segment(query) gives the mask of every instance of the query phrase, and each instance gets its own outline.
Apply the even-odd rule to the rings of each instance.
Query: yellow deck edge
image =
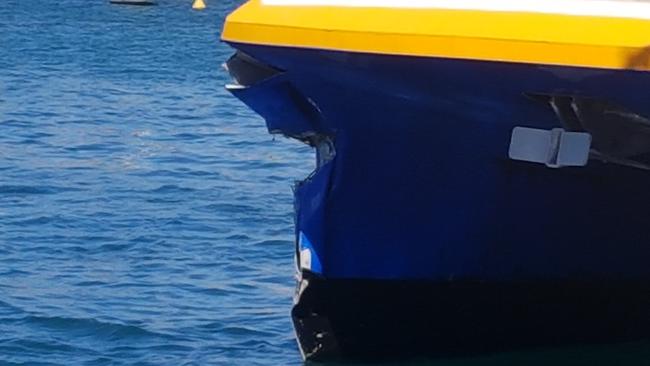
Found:
[[[451,58],[616,69],[650,70],[650,20],[529,13],[517,13],[461,10],[364,8],[309,6],[264,6],[260,0],[251,0],[227,17],[222,35],[222,40],[240,43],[385,54]]]

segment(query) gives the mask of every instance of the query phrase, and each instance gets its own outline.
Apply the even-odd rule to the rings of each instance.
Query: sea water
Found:
[[[164,365],[299,365],[289,314],[293,289],[292,182],[307,175],[313,167],[313,153],[303,144],[267,134],[263,121],[222,88],[229,78],[220,66],[233,50],[218,41],[224,17],[238,2],[208,0],[206,11],[193,11],[189,0],[159,0],[156,7],[112,6],[108,0],[1,0],[0,5],[0,364],[105,365],[121,364]]]
[[[233,51],[217,40],[225,15],[240,3],[232,0],[206,0],[207,10],[193,12],[190,0],[158,0],[157,7],[113,6],[106,0],[0,0],[0,365],[301,365],[289,317],[293,287],[293,257],[292,181],[306,177],[314,166],[312,151],[303,144],[268,135],[262,120],[222,89],[229,78],[220,66]],[[628,345],[538,351],[416,363],[447,366],[650,364],[650,348],[646,342]]]

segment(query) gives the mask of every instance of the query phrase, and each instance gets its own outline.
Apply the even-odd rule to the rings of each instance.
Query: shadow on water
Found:
[[[506,352],[474,357],[450,358],[431,360],[420,359],[407,362],[383,362],[361,363],[326,363],[307,362],[304,366],[513,366],[517,365],[536,366],[585,366],[606,365],[645,366],[650,365],[650,341],[610,345],[600,345],[533,350],[529,351]]]

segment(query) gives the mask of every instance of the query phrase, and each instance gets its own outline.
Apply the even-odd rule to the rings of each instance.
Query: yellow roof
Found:
[[[622,69],[650,70],[650,2],[634,2],[647,7],[647,14],[631,8],[624,11],[612,11],[609,16],[606,8],[590,12],[589,4],[598,0],[564,0],[584,5],[583,13],[564,14],[516,8],[512,11],[505,9],[460,9],[436,7],[436,3],[451,2],[455,0],[431,0],[432,6],[392,7],[386,5],[386,0],[376,0],[382,6],[374,6],[371,0],[357,0],[361,5],[347,6],[339,0],[330,5],[301,4],[301,0],[255,0],[251,0],[227,17],[222,36],[225,41],[244,43],[387,54],[453,58]],[[545,0],[557,4],[559,13],[562,8],[562,1]],[[423,3],[428,0],[402,0]],[[514,3],[527,0],[510,0]]]

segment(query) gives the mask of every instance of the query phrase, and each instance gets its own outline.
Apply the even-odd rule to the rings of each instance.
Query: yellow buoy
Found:
[[[206,6],[204,1],[202,0],[194,0],[192,7],[192,8],[196,10],[200,10],[205,9]]]

